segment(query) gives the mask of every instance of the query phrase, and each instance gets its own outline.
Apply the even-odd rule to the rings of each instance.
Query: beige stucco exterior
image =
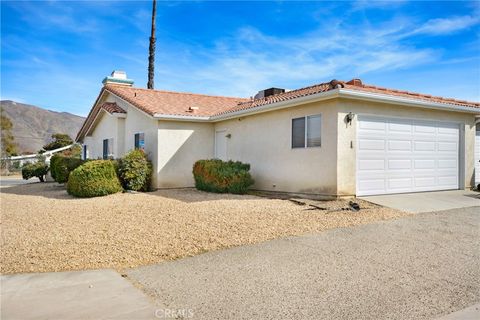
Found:
[[[227,159],[237,160],[251,164],[251,172],[255,180],[254,188],[262,190],[317,194],[336,194],[336,169],[337,155],[336,151],[337,131],[337,118],[336,105],[335,101],[313,103],[298,107],[291,108],[215,123],[215,130],[226,130],[226,134],[231,134],[231,138],[227,138]],[[321,147],[291,149],[291,124],[293,118],[321,114],[322,118],[322,143]]]
[[[353,196],[356,192],[356,135],[358,115],[373,115],[455,122],[460,123],[462,129],[460,187],[470,188],[473,184],[474,173],[475,115],[471,113],[455,112],[339,98],[298,105],[287,108],[220,121],[210,122],[159,120],[143,112],[121,99],[110,94],[102,100],[116,103],[128,113],[121,118],[102,111],[89,134],[83,140],[88,146],[90,158],[102,158],[102,139],[113,138],[115,142],[114,151],[117,158],[134,148],[134,133],[144,132],[145,136],[145,150],[152,162],[154,171],[153,187],[160,188],[193,187],[192,166],[196,160],[213,158],[215,154],[215,132],[225,130],[226,148],[227,159],[237,160],[251,164],[251,173],[255,180],[254,189],[270,191],[336,196]],[[320,114],[322,117],[322,147],[291,149],[291,127],[293,118]],[[350,112],[356,115],[351,124],[346,124],[345,117]]]

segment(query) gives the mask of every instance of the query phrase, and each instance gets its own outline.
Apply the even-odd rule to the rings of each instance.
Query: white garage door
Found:
[[[411,119],[385,118],[370,116],[359,116],[357,134],[357,195],[370,195],[455,189],[459,189],[459,124]]]

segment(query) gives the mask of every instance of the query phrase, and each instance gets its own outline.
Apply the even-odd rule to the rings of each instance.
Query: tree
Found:
[[[3,110],[1,110],[0,113],[1,136],[1,157],[16,155],[17,151],[17,147],[13,136],[11,131],[13,127],[11,120],[7,116],[3,114]]]
[[[67,146],[73,144],[73,141],[68,134],[64,134],[56,133],[58,134],[53,134],[52,137],[53,141],[43,146],[43,149],[49,151],[47,150],[52,150]]]
[[[156,0],[153,0],[152,15],[152,19],[151,32],[149,48],[149,56],[148,75],[148,79],[147,88],[150,89],[154,89],[154,70],[155,50],[155,46],[156,40],[155,35],[155,31],[156,9]]]

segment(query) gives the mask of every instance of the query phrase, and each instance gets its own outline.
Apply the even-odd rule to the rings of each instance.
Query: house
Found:
[[[248,99],[135,88],[124,72],[115,71],[103,81],[103,86],[91,110],[76,139],[83,144],[84,157],[93,158],[119,157],[133,148],[144,148],[154,167],[153,186],[159,188],[194,187],[192,168],[195,160],[213,158],[237,160],[251,164],[251,172],[256,182],[254,188],[260,190],[334,196],[352,196],[471,188],[480,177],[479,159],[480,103],[464,101],[367,85],[357,78],[347,82],[335,80],[291,91],[275,88],[260,91],[254,98]]]

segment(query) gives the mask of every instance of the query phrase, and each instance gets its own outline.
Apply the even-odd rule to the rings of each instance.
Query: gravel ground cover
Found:
[[[64,187],[54,183],[36,183],[1,189],[0,197],[1,215],[0,273],[42,272],[107,268],[124,269],[198,254],[212,250],[260,242],[272,239],[342,227],[346,227],[405,216],[406,213],[378,206],[358,199],[362,209],[358,212],[340,210],[348,206],[348,200],[325,201],[309,201],[303,205],[287,200],[263,198],[249,195],[245,196],[207,193],[189,189],[164,190],[148,193],[126,193],[88,199],[76,199],[67,194]],[[319,210],[309,204],[320,206],[330,210]]]

